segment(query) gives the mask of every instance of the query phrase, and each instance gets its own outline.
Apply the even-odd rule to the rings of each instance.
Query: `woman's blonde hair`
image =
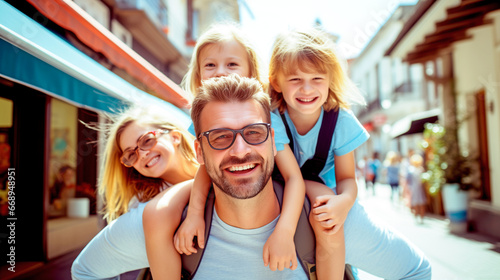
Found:
[[[218,23],[213,25],[199,37],[195,46],[187,72],[183,79],[182,84],[183,89],[195,95],[201,85],[201,78],[199,60],[199,56],[202,49],[208,45],[217,44],[234,40],[243,46],[247,53],[248,57],[250,77],[258,80],[263,86],[268,85],[262,82],[261,71],[262,73],[260,58],[257,53],[255,48],[250,40],[239,26],[234,23]]]
[[[327,33],[317,28],[311,28],[291,30],[278,35],[273,45],[272,55],[270,60],[269,73],[270,80],[274,83],[278,83],[278,75],[289,75],[295,73],[298,68],[304,72],[315,72],[326,73],[329,77],[330,82],[328,96],[327,100],[323,107],[325,111],[341,108],[349,108],[351,103],[365,104],[364,99],[357,88],[348,76],[346,69],[346,61],[341,59],[335,52],[335,46]],[[286,104],[283,95],[275,90],[270,86],[268,91],[271,96],[273,104],[273,109],[278,108],[281,114],[286,110]]]
[[[122,151],[119,144],[122,133],[130,124],[134,123],[168,131],[177,131],[181,136],[181,141],[177,151],[183,156],[179,158],[185,162],[178,162],[184,169],[191,165],[198,165],[195,155],[194,149],[192,145],[194,137],[183,128],[172,120],[172,115],[168,113],[165,108],[133,106],[116,114],[107,116],[112,121],[107,124],[101,125],[98,129],[105,133],[106,143],[104,153],[104,160],[102,164],[101,169],[98,187],[99,194],[104,196],[105,202],[105,207],[103,211],[104,217],[109,221],[116,219],[121,215],[128,212],[129,203],[135,195],[140,202],[148,201],[160,192],[163,188],[164,180],[160,178],[152,178],[144,176],[132,167],[128,168],[121,164],[120,159],[122,155]]]

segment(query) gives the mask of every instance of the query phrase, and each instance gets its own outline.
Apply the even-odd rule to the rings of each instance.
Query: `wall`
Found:
[[[498,107],[500,108],[497,89],[498,81],[495,77],[498,77],[494,58],[498,48],[495,52],[492,24],[470,29],[470,33],[474,39],[461,41],[455,44],[453,55],[455,83],[456,91],[458,95],[457,104],[461,110],[471,110],[467,105],[470,100],[469,95],[477,92],[482,89],[486,90],[487,104],[491,101],[496,110],[487,112],[487,127],[489,151],[492,198],[492,204],[495,206],[500,206],[500,159],[498,143],[500,136]],[[475,124],[475,117],[468,122],[468,125],[461,130],[459,137],[465,140],[464,144],[470,145],[471,151],[478,150],[477,137],[469,137],[469,135],[476,135]]]

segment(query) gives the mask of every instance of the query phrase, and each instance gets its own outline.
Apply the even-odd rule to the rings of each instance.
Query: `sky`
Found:
[[[314,24],[318,18],[325,30],[338,36],[337,47],[345,58],[354,58],[360,53],[380,27],[400,4],[416,4],[418,0],[244,0],[249,8],[240,10],[242,28],[257,42],[256,46],[267,63],[273,40],[277,33],[290,28]]]

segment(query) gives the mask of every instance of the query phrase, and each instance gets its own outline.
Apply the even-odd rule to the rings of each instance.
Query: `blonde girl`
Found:
[[[244,77],[252,77],[257,79],[263,84],[260,75],[260,61],[255,49],[245,35],[237,26],[230,24],[220,24],[212,27],[199,38],[193,54],[189,69],[183,82],[185,88],[195,95],[203,80],[215,77],[224,76],[234,73]],[[305,194],[305,188],[303,180],[293,154],[287,144],[288,140],[284,133],[276,133],[276,142],[278,153],[275,159],[277,165],[286,183],[283,208],[277,226],[265,244],[263,250],[263,265],[269,266],[270,270],[296,269],[298,265],[295,247],[293,239],[303,203]],[[201,249],[205,246],[204,234],[205,228],[204,217],[204,207],[211,181],[202,165],[196,176],[186,217],[176,234],[174,244],[179,253],[188,255],[197,251],[193,243],[193,237],[197,236],[198,245]],[[167,231],[170,226],[156,222],[166,218],[169,212],[149,205],[144,212],[144,227],[147,243],[147,248],[152,274],[155,279],[166,279],[165,275],[170,273],[162,266],[168,258],[163,249],[169,241],[160,233]],[[285,131],[278,116],[274,115],[272,125],[275,131]]]
[[[370,219],[364,209],[356,200],[357,190],[355,171],[354,150],[368,139],[369,135],[349,109],[351,103],[364,103],[363,99],[349,78],[344,63],[335,52],[335,47],[327,34],[316,28],[301,30],[292,30],[278,36],[274,44],[269,70],[271,85],[270,89],[273,105],[284,117],[290,129],[294,143],[294,153],[300,166],[313,157],[324,113],[333,110],[339,113],[325,167],[317,171],[325,184],[338,195],[329,194],[306,181],[306,191],[313,205],[313,219],[320,224],[315,226],[332,227],[341,230],[330,236],[332,243],[342,247],[345,234],[345,262],[384,279],[430,279],[430,264],[420,251],[394,232],[380,226]],[[336,250],[331,247],[322,247],[320,254],[333,254],[341,258],[342,250]],[[331,273],[337,273],[341,266],[336,257]],[[320,266],[318,263],[318,279],[325,279],[324,273],[329,270],[319,271]],[[325,238],[319,236],[319,241]]]
[[[104,216],[109,223],[100,233],[91,240],[74,261],[71,272],[73,279],[100,279],[114,277],[126,272],[148,267],[144,236],[142,228],[142,213],[147,202],[163,190],[176,193],[176,200],[171,203],[173,208],[183,208],[189,199],[190,186],[186,184],[171,186],[193,178],[199,165],[195,159],[192,135],[175,122],[176,116],[167,108],[133,106],[121,112],[110,116],[111,122],[101,128],[107,137],[104,153],[104,161],[99,181],[99,193],[104,196],[105,201]],[[172,272],[180,274],[180,257],[167,264]],[[181,213],[176,211],[169,218],[169,224],[178,225]],[[173,256],[178,255],[172,245],[163,249],[170,251]]]

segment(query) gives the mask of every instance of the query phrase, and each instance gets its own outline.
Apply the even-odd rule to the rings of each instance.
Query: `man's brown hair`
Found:
[[[192,104],[191,114],[196,136],[200,135],[200,119],[202,111],[207,104],[214,101],[230,103],[228,102],[243,102],[251,100],[257,101],[262,107],[266,115],[266,122],[270,123],[270,115],[271,103],[269,95],[264,92],[261,84],[257,79],[242,77],[236,74],[232,74],[227,76],[213,78],[203,81],[199,93],[195,98]]]

